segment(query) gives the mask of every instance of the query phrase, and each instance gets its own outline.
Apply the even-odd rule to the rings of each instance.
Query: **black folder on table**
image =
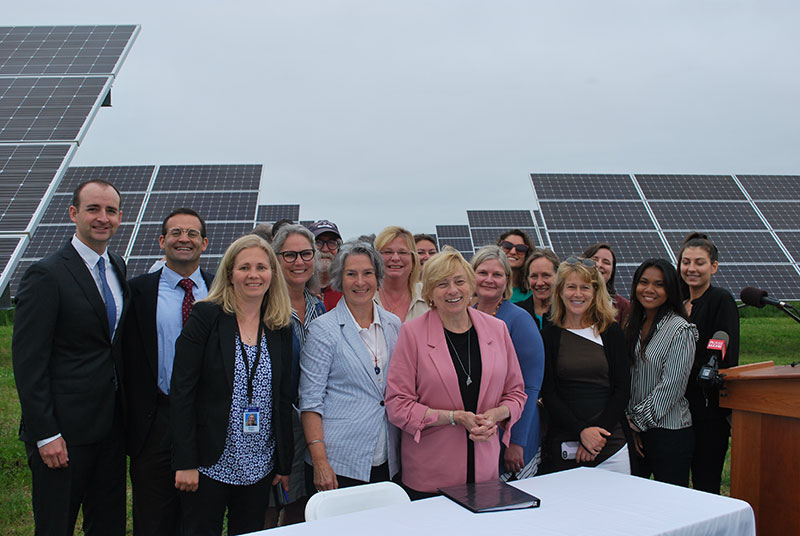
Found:
[[[540,507],[540,499],[516,488],[502,481],[498,480],[478,483],[470,483],[447,487],[439,489],[444,495],[475,513],[491,512]]]

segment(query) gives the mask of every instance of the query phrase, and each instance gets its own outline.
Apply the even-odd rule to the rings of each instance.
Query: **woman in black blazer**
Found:
[[[227,507],[229,535],[262,530],[270,486],[280,484],[287,491],[292,457],[292,440],[290,376],[292,344],[290,321],[291,310],[286,285],[275,254],[267,243],[257,235],[246,235],[232,243],[223,257],[207,298],[195,304],[176,345],[170,400],[170,423],[173,445],[173,465],[176,470],[175,486],[181,491],[182,527],[184,534],[221,534],[223,517]]]

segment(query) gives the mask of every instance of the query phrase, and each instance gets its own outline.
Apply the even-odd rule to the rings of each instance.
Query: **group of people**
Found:
[[[731,294],[709,285],[717,266],[717,250],[704,235],[691,235],[679,253],[679,273],[666,260],[650,259],[636,269],[629,302],[613,288],[617,263],[610,244],[599,244],[561,261],[552,251],[535,248],[526,233],[513,229],[476,252],[469,263],[452,247],[439,251],[434,238],[391,225],[370,240],[343,241],[337,225],[324,219],[306,227],[285,221],[238,238],[228,247],[213,276],[199,266],[208,241],[204,218],[191,208],[177,208],[165,216],[159,238],[165,265],[126,282],[125,263],[107,248],[121,221],[121,198],[113,184],[96,179],[77,186],[68,212],[77,229],[71,242],[27,270],[18,289],[12,352],[22,411],[20,438],[24,441],[33,478],[33,505],[37,533],[71,533],[81,506],[86,534],[122,534],[125,529],[125,452],[130,457],[134,534],[221,534],[226,511],[228,534],[242,534],[278,524],[302,521],[305,502],[314,492],[393,479],[414,499],[436,495],[442,486],[496,479],[512,480],[582,465],[597,466],[687,486],[691,468],[694,487],[717,493],[731,428],[713,390],[693,382],[712,333],[724,329],[731,338],[723,367],[738,364],[738,315]]]

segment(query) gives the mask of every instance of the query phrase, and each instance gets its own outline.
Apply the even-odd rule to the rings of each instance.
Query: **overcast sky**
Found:
[[[398,223],[416,232],[431,232],[436,224],[465,224],[467,209],[531,209],[534,200],[528,174],[546,172],[755,173],[800,174],[800,64],[800,4],[796,1],[606,1],[338,0],[126,2],[77,1],[4,2],[2,25],[93,24],[141,24],[141,32],[113,88],[113,108],[99,111],[72,165],[263,163],[262,203],[300,203],[300,219],[328,218],[338,223],[345,239]]]

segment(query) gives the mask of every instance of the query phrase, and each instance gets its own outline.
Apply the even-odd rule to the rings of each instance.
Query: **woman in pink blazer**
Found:
[[[469,264],[453,248],[447,248],[430,259],[423,274],[422,296],[432,308],[422,316],[403,324],[387,376],[386,407],[389,420],[403,431],[401,442],[402,482],[413,499],[437,494],[438,488],[468,482],[478,482],[497,479],[500,448],[497,426],[504,427],[503,440],[507,445],[511,427],[519,418],[526,400],[523,379],[513,345],[504,322],[468,307],[475,288],[475,276]]]

